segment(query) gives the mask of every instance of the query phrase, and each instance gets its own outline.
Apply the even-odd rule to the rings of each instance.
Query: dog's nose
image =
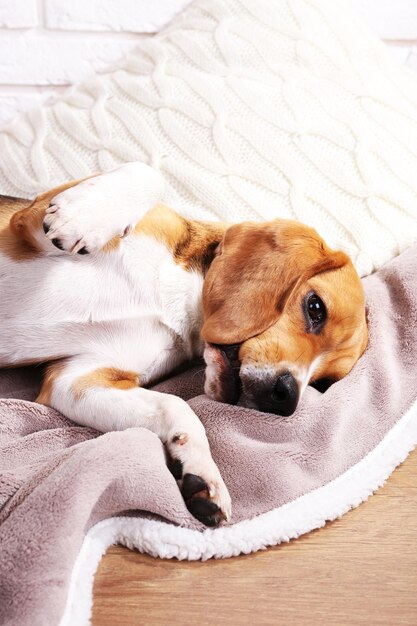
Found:
[[[284,372],[276,379],[269,393],[265,389],[263,393],[258,395],[256,399],[259,409],[268,412],[277,414],[283,416],[289,416],[294,412],[297,406],[299,398],[299,389],[297,381],[290,372]]]
[[[285,374],[280,375],[275,384],[272,393],[272,398],[273,402],[277,408],[277,412],[281,415],[286,416],[290,415],[295,411],[299,397],[299,390],[297,382],[290,372],[283,373]]]

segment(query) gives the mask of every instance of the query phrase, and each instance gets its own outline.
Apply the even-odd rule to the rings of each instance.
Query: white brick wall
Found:
[[[38,25],[38,20],[36,2],[29,0],[0,0],[0,28],[30,28]]]
[[[153,33],[159,31],[171,17],[181,10],[191,0],[45,0],[46,4],[45,13],[47,27],[69,31],[80,30],[147,33]]]
[[[0,0],[0,127],[11,120],[17,112],[30,108],[74,82],[78,82],[96,71],[118,62],[141,38],[159,30],[188,4],[190,0]]]
[[[369,26],[388,46],[399,61],[417,71],[417,0],[346,0],[352,7],[356,9]]]
[[[190,0],[0,0],[0,127],[9,121],[17,112],[32,107],[52,94],[58,92],[70,83],[80,81],[93,72],[104,68],[120,60],[137,41],[148,33],[156,32],[188,4]],[[375,32],[384,39],[400,61],[406,63],[417,70],[417,0],[346,0],[351,6],[356,7]]]
[[[387,40],[411,41],[415,43],[417,39],[417,0],[352,0],[352,5],[356,6],[358,11],[381,38]]]

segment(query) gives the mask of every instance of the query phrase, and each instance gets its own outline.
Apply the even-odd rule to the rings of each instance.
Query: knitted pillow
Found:
[[[125,160],[143,160],[159,168],[167,181],[166,202],[184,214],[206,219],[256,220],[278,216],[300,220],[315,227],[330,245],[349,252],[362,276],[372,271],[417,239],[417,82],[412,72],[395,64],[381,44],[332,0],[197,0],[164,31],[142,42],[121,66],[73,88],[53,103],[19,117],[0,136],[0,193],[30,196],[61,181],[111,167]]]

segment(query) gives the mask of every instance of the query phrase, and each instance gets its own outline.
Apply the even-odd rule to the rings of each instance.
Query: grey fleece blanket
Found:
[[[155,435],[141,428],[103,435],[72,423],[56,412],[34,403],[40,373],[35,370],[0,371],[0,623],[21,626],[54,625],[59,623],[64,609],[72,569],[86,532],[101,519],[120,514],[161,518],[173,524],[202,531],[203,527],[190,516],[183,502],[174,479],[166,467],[162,445]],[[417,393],[417,247],[412,247],[375,274],[363,280],[367,296],[370,339],[366,352],[349,376],[322,394],[309,386],[296,413],[286,419],[248,409],[216,403],[203,395],[203,366],[198,367],[157,385],[155,389],[177,394],[188,400],[205,425],[213,453],[231,493],[233,504],[233,524],[277,508],[327,484],[360,461],[379,444],[415,401]]]

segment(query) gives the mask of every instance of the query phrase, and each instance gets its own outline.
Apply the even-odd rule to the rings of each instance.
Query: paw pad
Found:
[[[210,496],[214,495],[213,487],[210,489],[206,482],[199,476],[187,473],[184,477],[181,488],[181,492],[184,498],[186,506],[193,516],[207,526],[213,527],[217,525],[226,518],[224,514],[216,503],[210,500]]]

